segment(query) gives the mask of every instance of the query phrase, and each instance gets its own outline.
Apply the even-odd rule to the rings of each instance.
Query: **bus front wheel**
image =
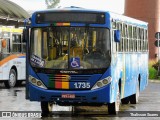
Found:
[[[41,101],[41,105],[42,117],[47,117],[51,115],[53,104],[49,102],[45,101]]]
[[[121,101],[120,103],[121,99],[120,101],[120,93],[118,88],[117,92],[116,101],[113,103],[109,103],[108,106],[108,113],[111,115],[116,115],[118,113]]]
[[[15,87],[17,80],[17,75],[15,70],[13,69],[11,69],[9,75],[9,80],[8,80],[4,82],[6,87],[8,88],[12,88]]]

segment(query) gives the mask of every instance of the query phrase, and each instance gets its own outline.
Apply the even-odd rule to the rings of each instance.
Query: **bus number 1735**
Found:
[[[81,89],[90,88],[90,83],[86,82],[76,82],[75,84],[74,82],[74,87],[77,89]]]

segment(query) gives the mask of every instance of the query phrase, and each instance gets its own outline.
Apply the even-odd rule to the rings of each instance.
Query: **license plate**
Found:
[[[75,94],[62,94],[61,97],[64,98],[73,98],[71,99],[75,98]]]

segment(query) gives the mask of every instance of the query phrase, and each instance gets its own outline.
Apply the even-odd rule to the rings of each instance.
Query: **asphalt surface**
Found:
[[[119,114],[117,116],[115,115],[112,116],[108,114],[107,106],[97,107],[89,107],[87,106],[83,107],[79,107],[74,111],[72,111],[72,107],[66,107],[54,106],[53,109],[53,114],[49,117],[45,118],[41,118],[41,115],[40,110],[41,112],[40,103],[38,102],[31,102],[25,99],[25,83],[21,86],[10,89],[6,89],[3,84],[0,84],[0,119],[7,119],[11,120],[11,119],[15,120],[20,119],[26,120],[25,119],[29,120],[31,119],[42,120],[40,119],[48,120],[52,119],[61,120],[108,120],[129,120],[127,119],[140,120],[142,119],[147,120],[145,119],[151,120],[160,119],[160,81],[150,81],[147,87],[144,91],[140,92],[139,103],[135,105],[131,104],[125,105],[121,105]]]

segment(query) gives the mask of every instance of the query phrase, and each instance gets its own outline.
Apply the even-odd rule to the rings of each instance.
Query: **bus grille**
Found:
[[[48,75],[49,77],[48,88],[50,89],[65,90],[73,90],[77,89],[73,84],[76,82],[88,82],[89,78],[90,80],[91,75],[61,75],[55,74],[57,75]],[[88,89],[90,88],[86,88],[86,90]],[[83,90],[85,90],[84,88]]]
[[[47,75],[49,76],[49,80],[54,81],[52,80],[57,81],[64,81],[77,82],[87,82],[92,75]]]

